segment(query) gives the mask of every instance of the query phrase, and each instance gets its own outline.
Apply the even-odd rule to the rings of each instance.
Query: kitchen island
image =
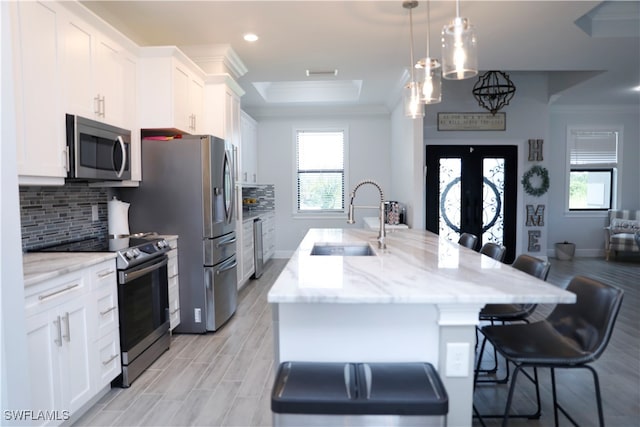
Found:
[[[429,362],[436,367],[449,394],[448,426],[471,426],[473,391],[473,367],[476,327],[480,310],[486,303],[574,303],[576,295],[424,230],[400,230],[386,235],[386,249],[379,249],[375,235],[371,230],[354,229],[311,229],[307,234],[268,293],[268,300],[273,308],[275,362],[293,361],[340,362]],[[362,250],[364,245],[368,247],[371,255],[347,256],[348,252]]]

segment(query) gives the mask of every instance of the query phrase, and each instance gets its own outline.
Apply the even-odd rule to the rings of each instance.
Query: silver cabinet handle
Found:
[[[67,334],[62,336],[68,343],[70,340],[70,329],[69,312],[66,312],[64,317],[63,318],[66,322],[66,326]]]
[[[66,165],[66,171],[67,173],[70,172],[70,152],[68,147],[66,147],[63,152],[64,152],[65,159]]]
[[[97,114],[95,115],[100,116],[101,111],[100,108],[100,102],[101,102],[99,93],[95,98],[94,96],[94,114]]]
[[[101,279],[110,275],[114,273],[116,271],[114,270],[110,270],[108,271],[103,273],[99,273],[98,276]]]
[[[109,364],[115,359],[119,356],[117,354],[113,354],[108,360],[102,362],[103,365],[105,366]]]
[[[112,307],[104,311],[102,311],[101,310],[100,315],[103,316],[117,309],[117,306],[112,306]]]
[[[57,320],[53,321],[53,322],[57,327],[57,339],[54,339],[54,341],[57,345],[61,347],[62,345],[62,338],[61,325],[61,321],[60,316],[57,316]]]
[[[73,285],[67,286],[66,288],[58,290],[48,294],[43,295],[39,295],[38,298],[41,301],[52,297],[71,290],[79,286],[79,284],[75,284]]]
[[[101,117],[105,117],[106,109],[105,105],[106,105],[105,101],[105,97],[104,94],[101,98],[100,102],[101,104],[101,114],[100,112]]]

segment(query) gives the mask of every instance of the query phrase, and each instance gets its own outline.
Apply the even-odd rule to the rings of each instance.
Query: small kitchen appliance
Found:
[[[67,179],[97,181],[113,180],[118,181],[131,179],[130,159],[131,131],[75,115],[67,114],[65,123],[66,127],[67,153]]]

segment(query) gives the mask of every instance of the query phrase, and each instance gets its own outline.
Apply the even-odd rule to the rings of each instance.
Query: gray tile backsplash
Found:
[[[107,210],[107,204],[109,197],[109,189],[89,187],[86,183],[68,183],[61,187],[44,187],[29,186],[21,187],[19,192],[21,215],[22,250],[27,251],[54,244],[89,237],[107,238],[108,231]],[[92,205],[98,205],[98,221],[92,221]]]
[[[272,184],[268,184],[266,185],[261,185],[250,187],[242,187],[242,198],[253,198],[258,199],[258,206],[254,208],[257,210],[275,210],[275,186]]]

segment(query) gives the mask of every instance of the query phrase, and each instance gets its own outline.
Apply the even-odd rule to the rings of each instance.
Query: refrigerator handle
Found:
[[[234,256],[234,259],[230,261],[230,265],[229,262],[228,262],[220,268],[216,270],[216,275],[218,275],[224,272],[232,269],[236,267],[237,266],[237,262]]]

